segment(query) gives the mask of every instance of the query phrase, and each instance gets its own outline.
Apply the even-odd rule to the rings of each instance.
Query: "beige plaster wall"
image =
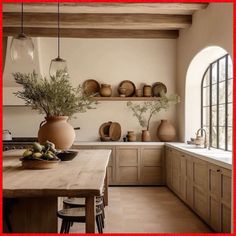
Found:
[[[189,29],[181,30],[180,35],[177,41],[177,92],[181,97],[183,101],[186,99],[192,99],[185,97],[186,91],[185,92],[186,81],[186,77],[189,65],[194,57],[203,49],[210,46],[217,46],[221,47],[229,53],[232,59],[233,53],[233,3],[210,3],[206,9],[196,12],[193,16],[193,21],[192,25]],[[186,125],[185,118],[185,103],[183,102],[177,106],[178,121],[179,135],[181,141],[186,141],[185,126]],[[192,112],[196,112],[193,104]],[[199,79],[200,81],[203,75],[199,75]],[[197,113],[196,116],[201,116]]]
[[[176,40],[170,39],[87,39],[61,39],[61,57],[67,60],[71,82],[75,86],[87,79],[95,79],[101,83],[110,83],[115,94],[118,84],[123,80],[132,80],[138,88],[144,83],[151,84],[158,81],[162,82],[167,85],[168,93],[174,93],[176,86],[175,82],[176,78]],[[108,121],[116,121],[120,123],[122,127],[122,133],[124,134],[129,130],[133,130],[138,133],[142,131],[137,120],[127,108],[126,102],[100,102],[96,110],[91,110],[82,114],[76,114],[77,119],[73,119],[69,122],[75,127],[80,126],[80,130],[76,131],[77,137],[75,139],[85,141],[96,140],[98,137],[98,130],[101,124]],[[14,136],[37,136],[38,127],[43,117],[32,111],[28,108],[20,107],[4,107],[3,125],[4,129],[10,129]],[[38,38],[39,61],[41,74],[48,76],[49,65],[51,59],[57,56],[56,48],[57,44],[56,38]],[[154,118],[151,124],[151,132],[153,140],[156,140],[156,129],[159,120],[165,118],[176,124],[176,109],[173,107],[166,112],[161,112],[158,116]],[[5,88],[5,100],[9,105],[14,98],[8,94],[17,88],[9,87],[7,92]],[[7,57],[10,56],[8,51]],[[8,59],[6,63],[10,63]]]

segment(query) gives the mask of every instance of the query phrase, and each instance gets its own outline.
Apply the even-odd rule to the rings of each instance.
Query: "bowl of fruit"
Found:
[[[57,167],[60,160],[57,156],[58,152],[55,148],[55,146],[52,142],[46,141],[47,142],[43,145],[42,145],[38,143],[37,142],[33,143],[32,148],[25,150],[23,154],[23,157],[20,158],[21,163],[22,161],[22,166],[27,169],[51,169]]]

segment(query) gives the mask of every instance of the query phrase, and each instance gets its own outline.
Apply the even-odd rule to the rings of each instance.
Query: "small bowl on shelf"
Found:
[[[57,157],[62,161],[69,161],[73,159],[77,156],[78,152],[77,151],[67,150],[65,151],[63,151],[57,154]]]

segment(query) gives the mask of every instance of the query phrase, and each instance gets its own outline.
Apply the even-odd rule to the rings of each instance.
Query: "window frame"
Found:
[[[229,104],[233,104],[233,101],[229,102],[228,99],[228,84],[229,80],[233,79],[233,75],[230,79],[228,71],[229,67],[229,54],[227,54],[223,56],[214,61],[208,66],[203,75],[201,83],[201,128],[208,127],[209,131],[209,146],[214,148],[226,150],[224,151],[231,151],[233,150],[229,150],[228,139],[228,131],[230,127],[232,129],[232,123],[231,126],[228,125],[228,108]],[[225,60],[225,76],[224,80],[219,81],[220,75],[220,62],[221,60]],[[224,106],[225,112],[225,125],[220,125],[219,122],[220,121],[219,110],[220,106]],[[225,83],[225,91],[224,103],[220,103],[220,83]],[[219,129],[220,127],[224,127],[224,133],[225,131],[224,140],[224,148],[220,147],[220,134]],[[208,120],[209,123],[207,127],[204,123],[204,112],[203,110],[207,107],[208,109],[209,115]],[[205,89],[208,88],[209,90],[208,104],[204,107],[204,89]],[[215,105],[216,107],[216,126],[214,125],[213,127],[212,110]],[[212,94],[212,90],[214,85],[216,85],[216,104],[212,104],[213,97]],[[212,75],[213,67],[216,66],[216,82],[212,84]],[[216,128],[216,146],[213,145],[213,134],[212,132],[213,128]],[[206,78],[207,73],[209,73],[209,80],[208,85],[204,86],[204,82]]]

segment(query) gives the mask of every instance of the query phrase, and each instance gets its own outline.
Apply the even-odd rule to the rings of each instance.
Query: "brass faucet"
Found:
[[[203,128],[201,128],[197,130],[196,137],[197,135],[196,140],[199,136],[199,132],[202,131],[204,132],[204,137],[205,135],[204,140],[204,148],[207,148],[207,133],[205,129]],[[210,145],[208,145],[208,149],[210,150]],[[202,137],[201,135],[200,137]]]

